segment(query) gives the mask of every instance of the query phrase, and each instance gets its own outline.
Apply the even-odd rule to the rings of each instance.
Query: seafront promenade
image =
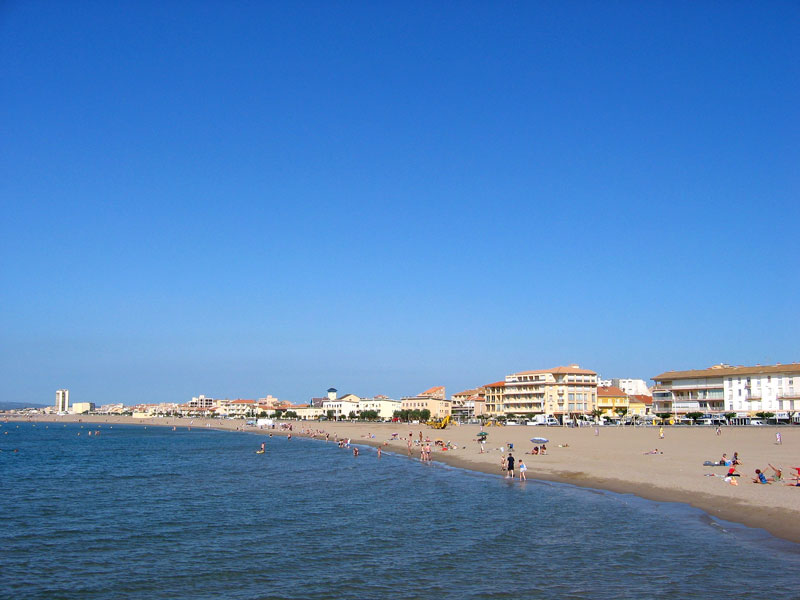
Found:
[[[658,427],[590,427],[580,428],[513,426],[484,428],[487,438],[482,451],[477,437],[481,428],[476,425],[451,426],[444,430],[435,430],[423,424],[393,423],[291,421],[293,437],[314,436],[325,444],[324,430],[333,438],[349,438],[352,444],[364,444],[407,456],[409,433],[413,442],[411,452],[412,458],[420,459],[419,433],[434,442],[438,439],[454,448],[446,450],[432,443],[433,459],[457,467],[501,475],[501,460],[512,444],[514,457],[525,460],[529,478],[554,481],[636,495],[653,500],[689,503],[715,517],[765,529],[776,536],[800,543],[800,489],[779,484],[755,485],[750,482],[756,468],[771,474],[768,464],[782,468],[784,478],[788,483],[800,465],[800,428],[750,427],[724,427],[718,436],[712,427],[667,427],[661,440]],[[116,424],[236,430],[258,435],[267,432],[245,424],[244,420],[193,419],[172,417],[145,419],[116,416],[67,415],[34,417],[26,422],[101,423],[101,429]],[[725,452],[730,458],[737,451],[741,460],[739,486],[722,482],[727,468],[704,466],[705,461],[716,462]],[[532,436],[549,438],[547,455],[529,455]],[[13,445],[13,420],[1,427],[10,433],[4,445]],[[371,452],[364,452],[355,460],[372,460],[376,455]],[[286,435],[290,432],[277,427],[268,431],[274,435]],[[782,444],[776,444],[776,431],[781,431]],[[658,448],[659,454],[645,454]]]

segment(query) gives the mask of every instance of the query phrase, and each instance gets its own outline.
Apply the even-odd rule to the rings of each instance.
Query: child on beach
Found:
[[[760,469],[756,469],[755,471],[756,477],[752,479],[753,483],[762,484],[768,484],[770,483]]]
[[[526,475],[527,467],[522,459],[519,462],[519,473],[520,481],[526,480]]]

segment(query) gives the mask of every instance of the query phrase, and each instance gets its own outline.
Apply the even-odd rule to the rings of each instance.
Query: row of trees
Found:
[[[398,419],[405,422],[418,421],[428,421],[431,416],[430,409],[422,409],[406,410],[394,411],[393,416]]]

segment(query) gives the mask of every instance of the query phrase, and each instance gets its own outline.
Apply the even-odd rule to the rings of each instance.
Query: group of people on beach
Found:
[[[757,468],[754,472],[755,476],[751,479],[754,484],[762,484],[782,483],[787,486],[794,487],[800,487],[800,467],[793,467],[797,472],[790,482],[786,482],[783,475],[783,469],[768,463],[768,466],[773,475],[769,476],[765,473],[763,468]],[[723,477],[723,482],[738,486],[738,480],[735,478],[740,478],[741,474],[736,467],[742,465],[738,452],[734,452],[730,459],[725,452],[716,463],[705,463],[711,466],[724,466],[728,467],[728,471]]]

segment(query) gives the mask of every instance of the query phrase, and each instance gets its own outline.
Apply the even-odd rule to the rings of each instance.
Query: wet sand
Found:
[[[766,530],[777,537],[800,543],[800,489],[779,484],[757,485],[750,483],[756,467],[772,476],[768,463],[783,468],[784,478],[788,480],[797,472],[791,467],[800,467],[800,427],[725,427],[719,437],[711,427],[666,427],[664,439],[659,439],[657,427],[600,427],[596,436],[593,428],[578,428],[515,426],[485,428],[488,438],[482,454],[476,437],[481,428],[477,425],[451,426],[444,430],[435,430],[423,424],[293,422],[293,436],[301,436],[304,429],[323,430],[356,443],[377,446],[401,455],[407,454],[407,440],[410,431],[417,442],[421,430],[423,438],[440,439],[458,447],[445,452],[432,444],[433,460],[468,469],[501,475],[500,460],[513,443],[515,458],[525,460],[528,478],[553,481],[635,495],[652,500],[687,503],[719,518]],[[258,433],[259,429],[244,425],[244,420],[214,420],[175,418],[134,419],[130,417],[71,415],[60,417],[37,417],[35,421],[127,424],[225,429]],[[734,486],[721,481],[728,468],[703,466],[703,461],[717,461],[724,451],[730,457],[737,451],[741,459],[739,486]],[[548,455],[527,455],[533,446],[531,437],[549,438]],[[419,460],[420,448],[414,443],[411,456]],[[782,434],[782,446],[775,443],[777,431]],[[289,433],[276,428],[272,434],[284,435]],[[664,454],[643,454],[656,448]],[[391,440],[392,433],[398,433],[399,440]]]

